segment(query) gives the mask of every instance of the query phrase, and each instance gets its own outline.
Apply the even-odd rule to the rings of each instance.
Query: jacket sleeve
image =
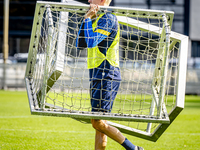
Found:
[[[92,25],[92,20],[88,18],[85,21],[84,29],[85,41],[88,47],[91,48],[96,46],[97,45],[107,37],[110,35],[114,24],[114,21],[112,19],[104,18],[108,16],[104,15],[103,17],[99,19],[97,26],[94,30],[93,32]]]
[[[84,22],[82,22],[82,23],[79,30],[76,40],[76,47],[81,50],[82,48],[86,48],[87,46],[86,41],[85,43],[84,29]]]

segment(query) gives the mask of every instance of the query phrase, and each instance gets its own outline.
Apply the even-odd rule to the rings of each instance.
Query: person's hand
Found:
[[[88,12],[86,13],[85,18],[86,20],[86,18],[90,18],[90,19],[95,15],[96,15],[99,10],[99,6],[94,4],[90,4],[90,8]]]

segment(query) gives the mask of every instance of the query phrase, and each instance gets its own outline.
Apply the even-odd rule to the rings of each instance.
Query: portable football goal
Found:
[[[184,35],[171,31],[174,13],[170,11],[165,11],[112,7],[100,7],[99,14],[106,13],[112,13],[116,15],[120,26],[119,60],[121,76],[122,80],[111,113],[97,112],[92,112],[90,102],[90,89],[89,72],[87,68],[87,49],[80,49],[76,47],[76,40],[79,29],[84,17],[90,6],[83,4],[74,4],[72,0],[65,3],[45,2],[38,1],[36,6],[29,49],[29,52],[25,76],[25,80],[31,113],[37,115],[68,117],[84,122],[89,123],[91,119],[99,119],[108,120],[108,124],[118,128],[121,132],[152,141],[156,141],[180,113],[184,107],[186,76],[188,37]]]

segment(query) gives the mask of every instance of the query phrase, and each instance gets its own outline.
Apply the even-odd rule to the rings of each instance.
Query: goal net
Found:
[[[109,120],[109,124],[118,128],[125,133],[154,141],[161,135],[181,111],[184,107],[185,80],[187,53],[187,37],[171,31],[173,16],[173,12],[134,9],[111,7],[100,7],[99,14],[112,13],[116,15],[120,26],[119,65],[121,76],[120,86],[111,112],[92,112],[90,86],[89,70],[87,68],[87,48],[80,48],[76,46],[76,41],[79,30],[85,14],[89,9],[89,5],[77,5],[69,3],[37,2],[29,50],[25,79],[32,114],[71,117],[88,123],[90,119],[102,119]]]

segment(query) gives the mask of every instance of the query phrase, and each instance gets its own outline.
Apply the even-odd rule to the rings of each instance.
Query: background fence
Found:
[[[5,78],[3,73],[4,69],[4,64],[0,64],[0,88],[3,88],[3,86],[9,89],[14,89],[18,90],[21,89],[25,89],[25,83],[24,78],[26,67],[26,63],[19,63],[15,64],[6,64],[6,69]],[[187,72],[186,85],[186,94],[189,94],[200,95],[200,68],[188,68]],[[88,82],[83,83],[86,84],[88,84]],[[66,80],[68,80],[67,77]],[[80,73],[81,75],[81,72]]]

